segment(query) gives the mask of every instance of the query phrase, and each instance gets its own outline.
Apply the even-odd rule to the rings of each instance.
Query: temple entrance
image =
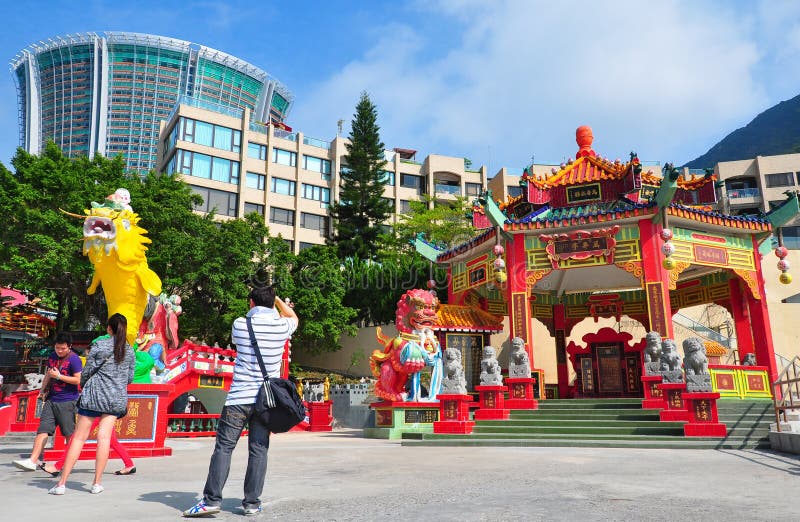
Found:
[[[632,336],[625,332],[618,332],[610,328],[602,328],[596,333],[589,333],[583,337],[584,347],[571,341],[567,348],[570,360],[576,373],[574,385],[574,396],[587,398],[614,397],[643,397],[640,378],[642,374],[641,361],[641,352],[644,347],[643,340],[636,344],[629,344]]]

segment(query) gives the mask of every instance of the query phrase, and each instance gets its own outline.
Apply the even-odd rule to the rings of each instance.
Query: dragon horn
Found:
[[[59,211],[69,216],[81,219],[86,219],[86,215],[82,216],[77,214],[71,213],[60,208],[59,207]]]

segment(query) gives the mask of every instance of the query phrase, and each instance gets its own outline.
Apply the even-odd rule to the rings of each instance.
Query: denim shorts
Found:
[[[105,414],[105,413],[93,410],[86,409],[82,408],[79,407],[77,411],[78,414],[82,416],[92,418],[96,418],[100,417]]]

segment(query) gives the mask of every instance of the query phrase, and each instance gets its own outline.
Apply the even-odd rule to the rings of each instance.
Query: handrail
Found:
[[[773,396],[777,431],[781,432],[781,412],[783,415],[783,421],[787,422],[787,410],[792,410],[796,408],[800,408],[800,356],[795,356],[790,362],[779,374],[777,379],[773,384],[774,391]],[[799,401],[795,405],[795,399]]]
[[[727,337],[695,320],[680,313],[676,313],[673,317],[673,322],[698,334],[707,339],[718,343],[731,349],[731,338]]]

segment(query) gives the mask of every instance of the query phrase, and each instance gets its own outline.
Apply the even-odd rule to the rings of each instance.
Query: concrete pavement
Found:
[[[771,520],[799,520],[800,512],[794,499],[800,485],[800,460],[795,456],[767,451],[556,448],[467,448],[403,447],[397,442],[361,438],[359,430],[339,430],[329,433],[292,433],[272,436],[263,513],[253,518],[260,520],[303,521],[358,521],[395,519],[448,521],[587,520]],[[114,520],[176,521],[181,511],[196,502],[205,480],[213,439],[170,439],[173,457],[136,460],[137,474],[123,478],[112,474],[122,466],[119,460],[110,460],[103,483],[106,490],[98,495],[90,495],[93,461],[80,461],[67,484],[67,495],[59,497],[46,494],[55,481],[42,472],[20,472],[10,462],[30,450],[28,445],[0,446],[0,490],[3,501],[1,520],[103,521]],[[247,453],[245,438],[234,453],[222,511],[215,520],[244,520],[239,512]]]

